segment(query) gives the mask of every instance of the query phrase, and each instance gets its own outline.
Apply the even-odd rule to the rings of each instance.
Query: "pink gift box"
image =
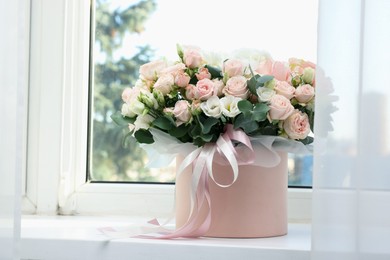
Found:
[[[239,174],[237,180],[229,187],[219,187],[209,176],[209,184],[211,203],[211,225],[205,236],[210,237],[239,238],[253,238],[279,236],[287,234],[287,198],[288,178],[287,161],[288,157],[286,152],[278,152],[281,160],[277,166],[271,168],[248,165],[243,165],[239,166]],[[192,170],[189,166],[176,182],[176,227],[179,228],[187,222],[191,209],[191,204],[190,195]],[[231,167],[220,165],[214,162],[213,165],[213,172],[216,182],[227,185],[232,182],[233,176]],[[200,211],[201,216],[206,216],[209,209],[205,204]],[[178,157],[177,164],[180,165],[182,159]]]

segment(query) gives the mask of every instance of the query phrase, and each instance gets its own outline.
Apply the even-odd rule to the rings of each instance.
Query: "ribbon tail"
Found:
[[[172,233],[163,235],[157,238],[166,239],[184,237],[198,237],[204,235],[208,230],[210,226],[211,222],[210,197],[210,193],[208,185],[208,176],[207,172],[206,167],[204,167],[201,174],[199,181],[198,189],[196,191],[196,201],[192,212],[187,222],[181,227]],[[206,215],[205,218],[202,214],[206,208]]]

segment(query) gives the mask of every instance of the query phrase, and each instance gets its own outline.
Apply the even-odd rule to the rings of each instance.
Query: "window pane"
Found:
[[[211,1],[205,0],[192,1],[184,0],[180,1],[154,0],[139,1],[119,0],[96,0],[93,17],[92,62],[90,134],[89,171],[89,179],[95,181],[174,182],[174,166],[164,169],[148,169],[144,167],[148,159],[132,138],[127,138],[122,147],[122,139],[127,130],[118,128],[110,119],[111,114],[120,109],[122,103],[120,95],[125,87],[134,86],[140,65],[160,57],[165,57],[169,60],[177,60],[176,43],[194,45],[206,50],[222,52],[230,52],[237,49],[246,48],[269,51],[274,59],[287,61],[291,56],[316,62],[317,1],[309,0],[291,1],[287,0],[269,1],[242,0],[238,3],[220,0]],[[291,185],[311,186],[311,175],[312,157],[291,155],[289,162],[289,179]]]

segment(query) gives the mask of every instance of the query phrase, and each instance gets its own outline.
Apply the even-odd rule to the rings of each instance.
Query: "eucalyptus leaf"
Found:
[[[314,111],[310,111],[309,115],[308,113],[310,128],[311,130],[314,134]]]
[[[128,124],[133,124],[135,122],[136,118],[132,118],[128,117],[122,115],[120,111],[117,111],[110,116],[114,123],[115,122],[117,125],[122,126],[128,126]]]
[[[134,136],[139,143],[151,144],[154,143],[154,140],[152,135],[149,130],[141,129],[140,129],[134,133]]]
[[[202,126],[202,133],[204,134],[208,134],[213,126],[217,124],[219,121],[219,119],[212,117],[208,117],[203,123],[201,126]]]
[[[153,121],[153,125],[156,126],[161,129],[164,130],[168,131],[172,129],[174,126],[168,118],[164,117],[158,117]]]
[[[261,87],[264,86],[265,83],[273,79],[274,77],[270,75],[265,75],[263,76],[262,76],[257,79],[257,83],[260,84]]]
[[[203,141],[207,143],[208,142],[210,142],[213,138],[213,134],[202,134],[200,137]]]
[[[310,136],[308,136],[304,139],[300,140],[297,141],[299,141],[306,145],[312,143],[314,140],[314,138]]]
[[[262,103],[258,103],[254,108],[252,116],[252,119],[258,122],[263,121],[267,119],[267,113],[270,109],[267,104]]]
[[[248,134],[249,134],[257,130],[259,126],[257,122],[253,121],[251,117],[250,116],[246,116],[243,114],[239,114],[241,115],[238,115],[234,122],[234,127],[235,129],[240,128],[242,128],[245,133]]]
[[[200,126],[201,125],[196,124],[189,132],[190,136],[195,139],[196,138],[200,137],[202,130]]]
[[[242,100],[240,101],[239,101],[237,105],[240,111],[246,113],[244,112],[249,112],[253,110],[253,105],[250,101],[246,100]]]
[[[277,126],[273,125],[268,125],[270,126],[266,126],[261,129],[260,133],[263,135],[269,135],[274,136],[278,135],[278,132],[279,128]]]
[[[133,138],[132,133],[134,132],[132,131],[128,132],[127,132],[123,138],[122,141],[122,147],[126,148],[127,147],[126,143],[127,143],[128,138]]]
[[[183,137],[188,133],[189,127],[184,124],[183,124],[178,127],[174,127],[168,131],[169,134],[174,137],[179,138]]]
[[[257,83],[256,76],[253,77],[249,80],[247,82],[247,86],[251,94],[256,95],[254,96],[258,96],[256,91],[257,87]]]

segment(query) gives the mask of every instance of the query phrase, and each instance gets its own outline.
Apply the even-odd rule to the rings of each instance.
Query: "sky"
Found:
[[[123,44],[123,48],[116,54],[130,57],[136,52],[136,46],[143,45],[147,43],[156,48],[158,57],[162,56],[172,60],[177,60],[176,44],[191,45],[196,46],[208,51],[229,52],[239,49],[248,48],[268,51],[275,60],[287,60],[291,57],[301,58],[316,62],[317,28],[317,14],[318,4],[317,0],[242,0],[238,1],[210,0],[199,0],[195,1],[183,0],[177,1],[157,0],[157,9],[146,23],[146,30],[138,35],[132,35],[126,38]],[[127,5],[139,1],[117,0],[111,0],[113,6]]]

